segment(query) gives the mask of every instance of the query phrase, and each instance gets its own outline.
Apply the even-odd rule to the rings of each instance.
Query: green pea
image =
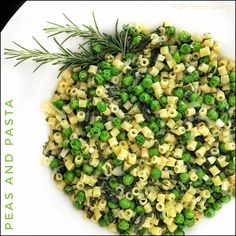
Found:
[[[202,179],[198,179],[198,180],[192,182],[192,186],[196,188],[201,186],[203,183]]]
[[[184,151],[182,155],[182,160],[185,162],[189,162],[191,157],[191,154],[189,152],[185,151]]]
[[[118,205],[116,203],[109,201],[108,200],[108,204],[107,204],[109,208],[114,209],[118,208]]]
[[[159,127],[158,123],[153,121],[153,122],[150,123],[148,127],[155,133],[158,131],[159,131]]]
[[[65,181],[68,183],[69,183],[73,182],[75,177],[75,173],[72,171],[66,171],[63,176]]]
[[[103,61],[100,63],[100,67],[102,70],[109,69],[111,68],[111,64],[107,61]]]
[[[226,154],[225,144],[223,143],[219,143],[219,148],[220,152],[224,154],[225,152]]]
[[[133,60],[134,56],[135,58],[135,53],[131,52],[127,52],[129,53],[126,53],[125,58],[127,60]]]
[[[144,92],[144,88],[140,85],[136,86],[135,86],[133,90],[135,95],[138,96]]]
[[[173,57],[177,64],[179,64],[181,62],[181,58],[182,59],[180,54],[178,50],[174,53]]]
[[[193,102],[197,100],[199,96],[198,95],[196,92],[192,92],[187,99],[191,102]]]
[[[133,84],[134,80],[134,79],[132,75],[127,75],[122,78],[122,82],[124,86],[129,86]]]
[[[73,192],[73,187],[69,185],[66,185],[63,190],[64,190],[65,193],[69,195]]]
[[[206,94],[205,96],[204,94],[203,100],[205,104],[209,105],[213,105],[215,102],[215,97],[214,96],[210,94]]]
[[[133,210],[135,209],[135,205],[136,206],[134,201],[130,201],[130,209]]]
[[[173,89],[173,95],[176,96],[180,99],[182,99],[184,96],[184,90],[182,88],[178,87],[178,88]]]
[[[127,139],[127,136],[125,131],[122,131],[118,134],[117,139],[119,141],[123,141]],[[137,137],[137,136],[136,135],[136,137]]]
[[[118,229],[122,231],[125,231],[129,229],[130,227],[128,221],[124,219],[120,219],[118,223]]]
[[[152,79],[147,77],[145,77],[142,82],[142,84],[143,88],[148,89],[152,88]]]
[[[183,183],[187,183],[189,180],[189,173],[181,173],[179,176],[180,181]]]
[[[234,171],[235,169],[235,165],[233,160],[231,161],[230,161],[228,165],[225,167],[229,170]]]
[[[205,209],[204,214],[206,217],[210,218],[215,216],[215,212],[214,209],[213,209],[209,207]]]
[[[157,156],[159,155],[159,151],[158,148],[155,148],[153,147],[149,149],[149,155],[150,157]]]
[[[84,162],[83,167],[82,169],[84,173],[90,176],[93,174],[94,170],[95,169],[91,166],[85,163]]]
[[[118,180],[117,182],[116,178],[112,177],[109,181],[110,182],[108,182],[110,187],[114,189],[116,189],[119,185]]]
[[[103,85],[105,83],[105,79],[101,74],[97,73],[96,73],[95,77],[95,81],[97,85]]]
[[[132,41],[132,45],[135,46],[139,44],[140,44],[140,43],[142,40],[142,36],[140,35],[138,35],[134,37]]]
[[[234,107],[235,105],[235,99],[236,99],[235,95],[230,95],[228,99],[228,103],[230,107]]]
[[[234,82],[233,81],[230,85],[230,90],[234,93],[236,93],[236,83]]]
[[[155,167],[151,169],[150,176],[152,178],[155,180],[158,180],[161,176],[161,170],[159,168]]]
[[[213,183],[212,179],[209,178],[206,182],[205,180],[205,185],[209,186],[213,185]]]
[[[138,134],[135,138],[136,143],[140,145],[143,145],[145,142],[145,138],[143,134]]]
[[[74,207],[78,210],[82,210],[84,205],[83,204],[83,203],[77,201],[74,203]]]
[[[229,107],[228,104],[227,100],[222,100],[224,101],[218,101],[218,106],[217,106],[220,111],[224,111],[223,110],[228,108]]]
[[[185,220],[185,218],[183,214],[179,213],[178,212],[175,218],[175,223],[178,224],[183,224]]]
[[[207,200],[207,203],[211,204],[215,202],[215,198],[211,195]]]
[[[101,227],[105,227],[109,224],[103,219],[105,218],[101,217],[98,222]]]
[[[75,201],[82,202],[80,203],[84,202],[85,198],[85,192],[83,191],[79,191],[76,195],[75,199],[77,200]]]
[[[209,56],[205,56],[201,58],[200,57],[199,62],[201,64],[207,64],[209,61]]]
[[[168,36],[170,37],[174,36],[176,32],[176,28],[173,26],[169,26],[165,27],[165,29],[167,31],[165,31]]]
[[[64,105],[64,101],[61,99],[54,101],[53,104],[57,109],[61,110],[62,109]]]
[[[105,79],[105,80],[109,81],[110,80],[112,75],[110,70],[108,69],[106,69],[102,71],[102,75]]]
[[[92,48],[97,54],[98,54],[102,53],[104,48],[101,44],[97,43],[93,45]]]
[[[210,87],[217,87],[220,83],[221,82],[219,77],[217,76],[212,76],[209,82]]]
[[[112,123],[115,128],[120,128],[121,123],[121,119],[117,117],[116,117],[112,119]]]
[[[179,101],[177,106],[177,110],[181,113],[183,113],[188,109],[188,105],[183,101]]]
[[[100,120],[98,120],[94,122],[93,127],[95,127],[101,130],[101,131],[104,130],[105,127],[103,122]]]
[[[74,156],[80,155],[81,153],[82,152],[78,149],[79,150],[75,149],[71,149],[71,154]]]
[[[69,138],[71,136],[72,132],[72,128],[70,127],[66,128],[63,128],[62,130],[62,134],[63,138]]]
[[[198,71],[196,70],[192,72],[192,77],[193,75],[194,81],[195,81],[199,80],[200,76]]]
[[[134,212],[137,214],[145,212],[144,211],[144,210],[143,206],[140,205],[138,206],[134,209]]]
[[[197,42],[195,41],[191,43],[192,52],[193,50],[195,52],[200,50],[200,42]]]
[[[70,102],[69,107],[70,105],[70,108],[74,110],[79,108],[79,103],[77,99],[71,99]]]
[[[111,70],[111,75],[114,76],[118,75],[120,72],[121,71],[117,68],[113,66],[112,65],[110,72]]]
[[[78,81],[79,79],[79,73],[77,72],[72,72],[71,78],[73,79],[71,80]]]
[[[80,168],[76,168],[75,167],[74,172],[77,177],[81,177],[81,169]]]
[[[103,168],[104,162],[102,161],[101,160],[96,168],[96,170],[100,173],[104,172],[103,171],[102,166]]]
[[[208,109],[207,115],[209,119],[216,121],[217,120],[219,115],[218,114],[216,110],[212,109],[210,109],[209,111]]]
[[[190,41],[191,37],[190,33],[186,32],[187,31],[182,31],[179,35],[179,40],[184,43],[188,43]]]
[[[198,169],[196,172],[196,173],[198,177],[198,178],[202,179],[203,176],[205,176],[205,173],[202,169]]]
[[[183,79],[184,83],[187,84],[192,83],[194,81],[194,77],[190,74],[186,75],[183,77]]]
[[[84,70],[81,70],[79,73],[79,80],[81,81],[85,81],[88,77],[88,72]]]
[[[180,195],[180,190],[176,189],[173,189],[172,192],[175,196],[175,199],[178,200],[180,199],[181,193]]]
[[[212,207],[215,211],[221,209],[222,207],[222,203],[218,201],[213,203],[212,202]]]
[[[123,181],[124,185],[129,186],[134,182],[134,176],[129,174],[125,174],[123,177]]]
[[[192,137],[192,135],[191,131],[186,131],[183,135],[183,139],[185,142],[189,141]]]
[[[231,71],[233,72],[230,72],[229,76],[230,80],[231,83],[235,83],[236,82],[235,75],[235,71]]]
[[[90,132],[89,132],[92,138],[99,138],[101,134],[101,130],[97,127],[92,127],[94,128],[91,128]]]
[[[118,159],[114,159],[113,161],[112,159],[112,164],[115,166],[121,166],[123,163],[123,161]]]
[[[158,100],[153,100],[150,105],[151,110],[154,111],[159,111],[160,109],[160,104]]]
[[[220,193],[221,191],[221,187],[219,186],[213,186],[212,189],[214,192]]]
[[[179,229],[177,229],[174,233],[174,235],[179,236],[184,236],[185,234],[185,232],[183,230]]]
[[[120,95],[121,101],[124,103],[128,101],[129,99],[129,94],[125,92],[121,92]]]
[[[52,170],[53,170],[59,167],[59,161],[57,159],[53,159],[50,163],[50,165],[49,165]]]
[[[142,93],[139,97],[140,102],[146,103],[150,103],[151,101],[151,97],[148,93],[144,92],[145,93]]]
[[[123,209],[129,209],[131,204],[130,202],[131,201],[126,198],[123,198],[119,200],[119,206]]]
[[[109,132],[105,130],[106,131],[102,131],[99,137],[102,142],[108,142],[108,140],[109,140],[111,136]]]
[[[182,115],[178,110],[177,113],[176,117],[174,117],[174,121],[176,122],[180,120],[181,120],[182,116]]]
[[[182,44],[180,48],[180,52],[183,54],[189,54],[191,51],[191,46],[185,43],[183,44]]]
[[[194,214],[192,210],[187,208],[186,207],[183,211],[184,216],[186,219],[190,219],[194,218]]]
[[[81,141],[77,138],[78,139],[73,139],[70,141],[70,145],[73,150],[80,150],[81,148]]]
[[[184,225],[187,227],[192,227],[194,224],[195,223],[195,219],[193,218],[191,219],[185,219]]]
[[[107,104],[105,102],[101,101],[100,100],[97,104],[97,109],[101,112],[105,112],[107,108]]]
[[[228,203],[231,199],[230,195],[226,195],[221,197],[221,202],[224,203]]]
[[[164,106],[167,104],[167,96],[164,95],[159,98],[160,100],[161,105]]]

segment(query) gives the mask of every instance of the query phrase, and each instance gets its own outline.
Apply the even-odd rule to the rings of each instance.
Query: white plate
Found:
[[[235,53],[235,19],[234,2],[122,2],[69,2],[27,1],[12,18],[2,32],[1,46],[2,116],[2,169],[1,224],[2,234],[22,234],[26,235],[33,234],[49,235],[56,234],[64,235],[87,234],[110,234],[107,230],[100,227],[83,219],[81,214],[73,208],[69,199],[61,191],[57,190],[54,183],[50,177],[50,172],[47,168],[40,165],[40,157],[42,150],[42,145],[47,139],[47,126],[40,109],[40,101],[50,99],[57,82],[57,66],[45,66],[34,74],[31,74],[35,64],[31,62],[25,63],[18,67],[13,68],[14,61],[4,60],[3,48],[11,48],[15,46],[10,41],[15,41],[31,49],[36,46],[31,37],[33,35],[48,48],[52,50],[56,49],[51,39],[47,39],[42,29],[47,25],[46,20],[64,24],[66,21],[62,14],[63,12],[79,25],[86,24],[92,24],[92,10],[96,15],[97,21],[103,30],[109,30],[113,28],[116,19],[119,18],[121,23],[138,22],[147,23],[154,27],[160,24],[167,19],[171,20],[179,29],[184,29],[194,33],[211,32],[214,38],[218,39],[224,55],[233,58]],[[225,204],[213,219],[203,219],[199,223],[186,233],[197,235],[205,234],[224,235],[235,234],[235,201],[231,200],[230,204]],[[6,127],[4,123],[5,101],[13,99],[13,115],[8,115],[14,119],[13,131],[14,135],[14,143],[13,147],[3,145],[4,139],[9,138],[4,134]],[[6,178],[4,156],[9,152],[14,155],[14,167],[13,172],[14,185],[10,186],[3,181]],[[10,213],[4,206],[11,201],[4,199],[4,193],[14,192],[13,206],[14,220],[4,220],[5,214]],[[3,225],[12,221],[13,230],[5,230]],[[71,45],[71,48],[76,48],[76,38]]]

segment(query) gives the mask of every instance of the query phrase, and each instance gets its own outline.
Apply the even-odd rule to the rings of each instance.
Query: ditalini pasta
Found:
[[[79,31],[71,36],[78,35],[87,39],[87,44],[82,46],[83,54],[76,54],[60,46],[61,53],[47,58],[48,51],[43,51],[46,62],[64,55],[62,59],[56,62],[64,65],[56,91],[51,100],[43,106],[50,129],[49,140],[45,145],[43,163],[50,166],[58,188],[63,189],[73,202],[75,208],[84,211],[84,216],[113,232],[118,232],[123,235],[184,235],[184,228],[193,226],[201,216],[212,217],[235,193],[235,63],[219,55],[219,46],[209,33],[202,35],[192,35],[185,31],[178,31],[170,22],[166,22],[153,31],[143,24],[125,25],[121,32],[117,31],[115,37],[103,34],[90,27],[83,31]],[[20,57],[20,61],[26,60],[33,51],[27,51],[27,55]],[[42,62],[39,50],[34,61]],[[61,25],[55,25],[47,31],[51,32]],[[14,57],[14,51],[8,50],[7,54]],[[68,33],[77,26],[73,25]],[[76,62],[70,63],[73,58]]]

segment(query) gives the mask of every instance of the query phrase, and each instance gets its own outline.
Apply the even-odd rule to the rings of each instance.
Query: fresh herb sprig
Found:
[[[62,65],[62,67],[58,70],[62,71],[70,66],[78,64],[82,66],[86,66],[90,64],[91,62],[95,63],[98,61],[98,57],[86,50],[85,50],[78,52],[72,52],[71,50],[64,47],[54,38],[55,43],[58,45],[60,51],[55,53],[51,52],[50,52],[43,46],[33,37],[34,41],[36,41],[36,42],[40,48],[41,49],[35,49],[31,50],[24,47],[15,42],[12,42],[21,49],[17,50],[19,49],[5,49],[5,50],[4,54],[7,55],[6,59],[10,59],[15,58],[18,62],[14,65],[16,66],[20,64],[25,61],[30,59],[39,64],[34,70],[34,72],[43,65],[48,63],[52,63],[54,65]]]
[[[114,36],[105,33],[101,33],[98,26],[94,13],[93,14],[93,18],[95,27],[83,25],[85,29],[84,31],[80,28],[65,15],[64,15],[66,19],[67,19],[69,23],[65,25],[60,25],[55,23],[49,22],[48,22],[52,27],[45,28],[44,30],[45,32],[50,34],[49,37],[55,36],[59,34],[65,33],[69,35],[69,36],[65,38],[62,44],[70,38],[75,37],[80,37],[86,40],[83,44],[83,46],[87,44],[89,44],[93,49],[98,43],[106,52],[107,53],[115,53],[120,52],[125,55],[128,44],[128,37],[129,27],[125,28],[120,33],[118,30],[118,19],[116,22]]]
[[[50,22],[48,22],[52,27],[45,28],[44,31],[50,34],[49,37],[53,37],[53,38],[59,49],[59,52],[50,52],[41,44],[33,37],[40,49],[35,49],[31,50],[24,47],[19,44],[14,42],[18,49],[5,49],[4,53],[7,57],[5,58],[10,59],[14,58],[18,61],[15,66],[16,66],[25,61],[30,59],[39,64],[34,71],[35,71],[43,65],[48,63],[52,63],[54,65],[62,65],[59,70],[61,71],[70,66],[75,65],[79,65],[85,67],[91,64],[94,64],[101,60],[106,53],[116,54],[115,53],[121,52],[123,56],[134,47],[135,47],[132,43],[132,37],[129,33],[130,27],[126,25],[120,32],[118,29],[118,19],[116,22],[114,36],[106,33],[101,33],[98,27],[94,14],[93,13],[93,18],[95,27],[83,25],[85,30],[81,29],[66,16],[65,16],[69,23],[65,25],[65,26]],[[79,48],[78,51],[74,52],[69,49],[64,47],[63,43],[70,38],[78,36],[85,40],[83,44],[79,44]],[[68,34],[68,37],[61,43],[56,40],[55,36],[63,33]]]

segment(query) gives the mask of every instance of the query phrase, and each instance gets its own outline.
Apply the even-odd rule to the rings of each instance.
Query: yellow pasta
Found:
[[[68,195],[75,207],[84,211],[84,216],[92,221],[108,227],[110,231],[131,235],[142,234],[160,235],[165,234],[183,234],[177,218],[183,214],[187,225],[198,221],[202,215],[208,215],[212,196],[216,198],[214,191],[219,189],[226,198],[235,192],[235,171],[233,167],[235,163],[235,136],[233,132],[235,108],[234,95],[235,63],[231,60],[219,55],[219,46],[209,33],[202,35],[190,35],[186,32],[176,32],[171,23],[168,21],[153,31],[141,23],[124,25],[121,32],[115,32],[117,37],[111,37],[107,34],[94,32],[92,44],[84,51],[84,63],[73,64],[62,72],[55,92],[50,101],[42,104],[50,130],[47,143],[45,144],[42,162],[51,168],[56,185]],[[96,41],[97,35],[107,41],[115,41],[108,44]],[[86,59],[90,52],[95,57],[92,65]],[[189,210],[194,218],[186,217]],[[207,184],[212,184],[213,193]]]

